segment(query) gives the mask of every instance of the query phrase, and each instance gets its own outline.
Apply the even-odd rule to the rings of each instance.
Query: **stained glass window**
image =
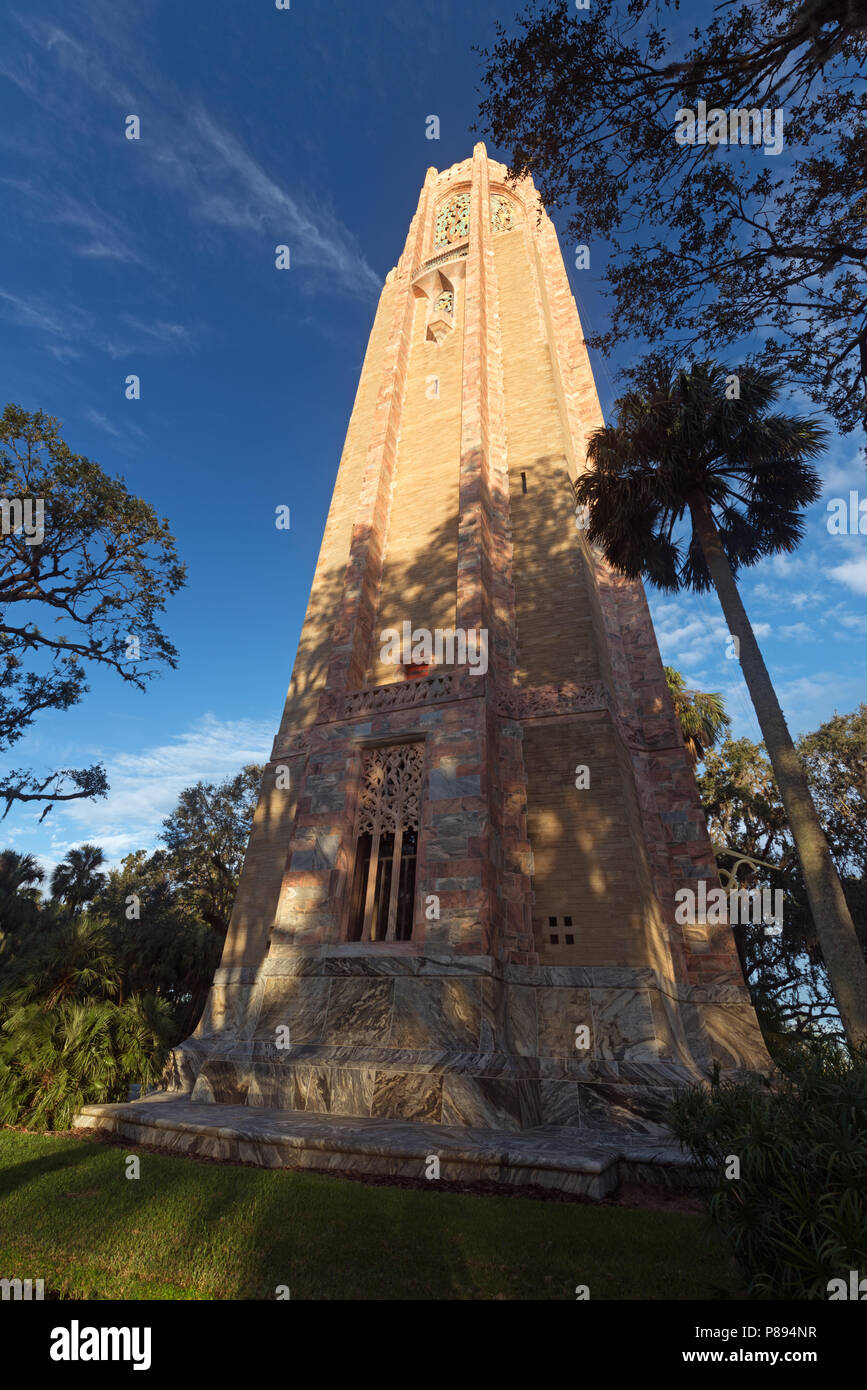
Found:
[[[435,310],[442,311],[450,315],[453,314],[453,292],[449,290],[447,291],[442,291],[438,296],[435,302]]]

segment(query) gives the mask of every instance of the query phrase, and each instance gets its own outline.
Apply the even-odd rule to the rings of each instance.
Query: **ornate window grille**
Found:
[[[416,864],[423,765],[423,743],[407,743],[372,749],[364,754],[362,782],[347,939],[361,942],[410,940],[413,927]]]
[[[470,195],[465,192],[456,195],[443,205],[436,218],[435,235],[435,245],[440,246],[463,240],[469,235]]]

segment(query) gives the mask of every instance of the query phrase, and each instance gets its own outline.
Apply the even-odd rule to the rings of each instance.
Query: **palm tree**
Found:
[[[106,874],[98,872],[105,859],[103,851],[95,845],[85,844],[69,851],[64,859],[55,867],[51,880],[51,889],[53,897],[60,898],[74,913],[93,899],[106,883]]]
[[[727,733],[731,720],[725,712],[725,706],[721,695],[698,691],[691,691],[680,673],[671,666],[664,666],[668,689],[684,742],[686,753],[694,771],[709,750],[716,747],[720,735]]]
[[[707,693],[687,688],[684,678],[674,667],[665,666],[664,671],[687,752],[693,770],[730,726],[731,721],[725,710],[722,694],[716,693]]]
[[[635,387],[617,402],[618,423],[597,430],[587,445],[591,469],[576,482],[576,502],[587,507],[587,539],[600,547],[611,567],[632,578],[646,578],[666,592],[716,589],[752,700],[801,864],[808,899],[844,1028],[853,1045],[867,1037],[867,967],[832,857],[809,791],[808,784],[736,584],[737,570],[771,554],[792,552],[803,537],[803,509],[821,496],[821,479],[810,461],[821,453],[828,433],[819,422],[771,412],[780,387],[770,372],[746,367],[736,376],[738,397],[724,368],[708,360],[677,371],[658,354],[633,378]]]
[[[5,894],[11,897],[19,895],[33,900],[39,897],[39,884],[45,879],[45,872],[32,854],[21,854],[13,850],[0,851],[0,894]]]
[[[24,1125],[38,1129],[67,1129],[74,1115],[86,1104],[126,1100],[131,1082],[140,1084],[143,1094],[159,1081],[174,1023],[169,1003],[148,996],[132,997],[123,1008],[109,1000],[67,999],[49,1010],[36,1001],[14,1006],[0,1031],[0,1124]]]
[[[37,1002],[44,1008],[53,1009],[65,1002],[110,998],[118,995],[121,987],[121,969],[105,924],[84,914],[76,913],[48,931],[33,933],[7,973],[3,992],[4,998],[18,1004]]]

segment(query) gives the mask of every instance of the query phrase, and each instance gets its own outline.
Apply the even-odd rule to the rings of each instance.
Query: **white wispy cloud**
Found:
[[[832,577],[857,594],[867,595],[867,554],[845,562],[831,569],[830,573]]]
[[[86,34],[26,15],[17,17],[31,47],[10,66],[30,72],[29,93],[50,110],[58,108],[57,71],[95,97],[109,100],[117,112],[140,114],[149,134],[136,151],[140,173],[176,198],[190,218],[244,238],[253,255],[262,256],[264,241],[272,258],[276,243],[290,246],[292,268],[307,275],[299,280],[301,290],[330,290],[369,301],[377,298],[382,282],[366,260],[356,237],[327,202],[312,190],[289,189],[273,171],[200,103],[194,104],[148,64],[148,55],[139,35],[135,43],[115,23],[110,9],[98,7],[90,16]],[[93,197],[69,196],[63,206],[46,214],[53,220],[79,227],[87,236],[75,249],[78,255],[140,261],[131,229],[102,209]],[[94,112],[79,102],[76,116],[82,123],[93,122]],[[106,126],[100,115],[99,138],[106,139]],[[77,24],[73,13],[67,23]]]
[[[842,625],[846,628],[857,632],[867,634],[867,615],[853,614],[849,613],[841,616],[839,620]]]
[[[104,414],[93,409],[89,408],[84,411],[84,418],[97,427],[107,433],[116,438],[122,438],[122,432],[113,425]]]
[[[39,298],[28,300],[0,288],[0,315],[21,326],[34,328],[48,334],[64,338],[85,332],[89,323],[89,316],[76,309],[63,311],[52,305],[40,302]]]
[[[274,729],[263,721],[245,719],[225,721],[208,713],[168,742],[135,752],[119,754],[104,759],[110,787],[107,799],[57,804],[53,810],[50,852],[56,862],[72,847],[88,841],[99,844],[113,863],[139,848],[155,848],[164,818],[172,811],[182,790],[198,781],[218,782],[236,774],[244,765],[267,761]],[[27,837],[19,832],[17,839],[23,848]]]
[[[853,709],[864,698],[862,678],[857,675],[845,676],[838,671],[824,670],[780,682],[776,690],[784,709],[789,727],[795,737],[806,731],[815,729],[835,711],[841,712]]]
[[[865,474],[863,453],[860,448],[840,442],[837,449],[823,464],[823,500],[832,497],[843,497],[848,501],[849,490],[860,490],[863,496],[865,492]]]
[[[218,123],[202,104],[191,109],[172,145],[161,150],[160,155],[149,168],[152,176],[184,198],[193,217],[235,233],[254,234],[246,240],[261,254],[260,243],[266,237],[271,244],[289,245],[293,268],[315,271],[317,288],[332,287],[356,297],[371,299],[380,293],[381,281],[366,260],[355,236],[331,209],[309,194],[290,193],[234,135]]]
[[[93,202],[87,204],[68,196],[55,211],[52,219],[60,225],[69,226],[82,232],[85,238],[71,248],[77,255],[92,259],[109,259],[121,262],[140,263],[142,258],[133,245],[134,238],[131,229],[116,217],[109,214]]]
[[[26,13],[17,12],[15,16],[16,21],[32,42],[51,58],[55,67],[74,76],[90,91],[109,98],[122,107],[133,111],[137,95],[117,74],[111,71],[95,45],[78,39],[67,30],[52,22]],[[44,73],[35,73],[31,64],[26,77],[31,91],[46,105],[53,106],[57,99],[56,89],[46,84]],[[5,75],[10,75],[4,66]]]
[[[37,295],[27,299],[0,288],[0,316],[20,326],[36,330],[60,341],[48,345],[48,350],[60,360],[80,356],[82,348],[94,348],[114,358],[121,358],[133,353],[153,353],[191,349],[203,331],[200,325],[191,326],[164,320],[156,320],[149,323],[129,314],[120,315],[119,323],[107,330],[101,327],[93,314],[72,303],[47,302]]]

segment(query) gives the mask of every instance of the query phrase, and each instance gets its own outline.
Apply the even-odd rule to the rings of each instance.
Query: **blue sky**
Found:
[[[446,167],[471,153],[481,77],[472,45],[491,42],[494,19],[511,20],[519,1],[402,0],[398,3],[297,0],[284,12],[267,0],[144,0],[131,4],[28,2],[3,5],[0,29],[0,339],[5,399],[58,416],[70,447],[93,458],[169,519],[189,571],[188,587],[170,603],[163,626],[180,651],[180,665],[139,694],[106,673],[93,673],[90,693],[74,711],[45,715],[15,749],[15,764],[43,768],[105,762],[112,787],[109,799],[57,807],[40,827],[37,810],[12,810],[3,824],[0,842],[54,861],[85,838],[101,843],[111,859],[151,844],[183,785],[233,774],[244,762],[265,759],[279,718],[343,440],[380,285],[399,255],[427,166]],[[865,693],[867,598],[865,537],[828,535],[824,500],[810,511],[808,540],[795,556],[766,562],[744,577],[743,592],[794,734],[856,706]],[[735,663],[725,660],[725,627],[715,598],[673,600],[650,596],[662,653],[698,686],[724,691],[738,733],[759,734]],[[822,466],[828,496],[867,495],[858,439],[834,441]],[[591,248],[591,269],[566,268],[589,328],[605,322],[598,277],[606,248]],[[611,412],[617,363],[593,359],[603,410]],[[291,246],[292,270],[275,270],[276,244]],[[291,508],[291,530],[277,531],[273,515],[281,503]],[[127,374],[141,376],[141,401],[124,399]],[[140,116],[141,140],[123,138],[127,115]],[[440,140],[425,139],[427,115],[440,115]]]

